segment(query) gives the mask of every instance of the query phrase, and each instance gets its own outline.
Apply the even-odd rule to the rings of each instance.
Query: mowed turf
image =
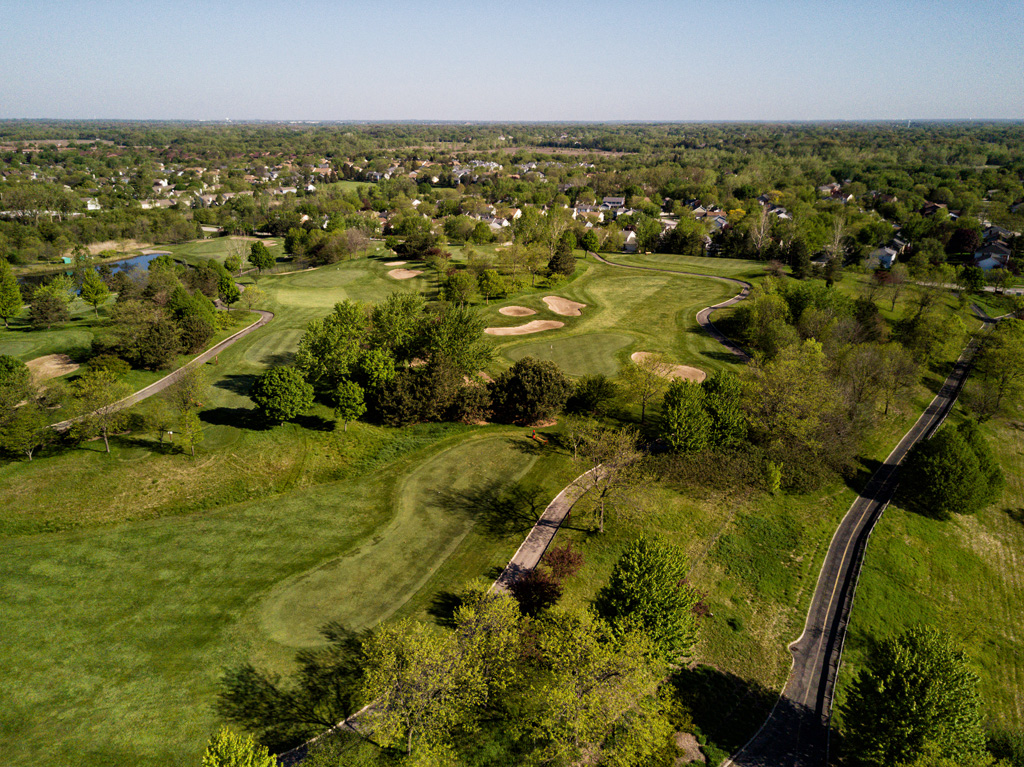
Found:
[[[724,368],[738,369],[739,360],[703,331],[696,321],[696,313],[706,306],[726,300],[738,292],[737,286],[714,279],[638,271],[609,266],[589,260],[580,263],[578,268],[585,271],[567,285],[524,297],[516,297],[487,308],[485,321],[490,326],[522,325],[523,319],[503,316],[498,313],[499,306],[519,304],[536,309],[538,313],[528,319],[556,319],[565,323],[565,327],[534,335],[505,337],[493,342],[507,365],[529,352],[519,351],[523,346],[536,350],[546,344],[550,348],[548,357],[569,373],[572,366],[584,372],[614,372],[635,351],[663,352],[670,362],[692,365],[708,371]],[[586,305],[580,317],[565,317],[551,312],[539,298],[546,294],[562,296]],[[568,340],[576,336],[600,338],[599,346],[584,363],[580,345]],[[625,337],[632,339],[632,345],[623,346],[609,341]],[[554,354],[555,349],[562,351],[561,355]]]
[[[565,373],[575,376],[583,376],[593,374],[603,374],[613,378],[619,371],[617,352],[633,343],[634,339],[629,335],[606,333],[596,333],[563,337],[551,336],[551,340],[538,341],[515,347],[506,353],[511,360],[519,360],[526,356],[555,362]]]
[[[527,471],[535,457],[518,449],[504,432],[461,443],[458,437],[354,478],[241,503],[209,513],[54,535],[23,538],[8,542],[0,558],[0,589],[5,607],[5,640],[0,648],[5,706],[0,716],[0,749],[12,763],[172,765],[193,765],[217,722],[210,709],[223,667],[252,659],[284,671],[294,647],[317,644],[316,628],[330,619],[363,628],[391,614],[417,591],[458,545],[476,519],[467,508],[438,496],[439,487],[453,493],[493,481],[508,482]],[[517,543],[501,540],[500,559],[510,556]]]
[[[329,621],[338,621],[358,631],[389,617],[411,597],[458,546],[477,519],[468,508],[451,502],[452,497],[492,483],[516,482],[533,464],[537,457],[518,449],[515,441],[508,436],[468,438],[425,461],[399,480],[390,504],[393,512],[390,522],[357,549],[278,585],[261,607],[261,622],[267,634],[281,644],[299,647],[322,643],[317,629]]]

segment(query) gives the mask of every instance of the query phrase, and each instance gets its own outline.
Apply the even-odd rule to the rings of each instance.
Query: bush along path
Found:
[[[946,418],[964,385],[978,341],[973,339],[964,350],[937,395],[871,478],[837,528],[822,566],[802,634],[789,648],[793,656],[791,672],[779,700],[766,721],[750,741],[724,763],[722,767],[823,767],[829,763],[830,726],[833,695],[857,582],[871,533],[891,499],[898,484],[900,464],[916,442],[930,438]]]
[[[161,379],[106,407],[103,412],[113,412],[130,407],[166,389],[182,377],[186,371],[203,364],[216,357],[219,353],[266,324],[274,317],[273,313],[263,310],[252,310],[260,315],[258,320],[220,342]],[[79,416],[50,425],[52,429],[61,432],[65,431],[84,416]]]

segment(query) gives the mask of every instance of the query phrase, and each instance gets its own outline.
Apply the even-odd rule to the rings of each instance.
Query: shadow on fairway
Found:
[[[224,377],[213,384],[216,388],[224,389],[233,393],[244,396],[248,396],[257,377],[256,375],[248,374],[232,374]]]
[[[230,426],[236,428],[260,431],[270,428],[254,409],[245,408],[216,407],[199,412],[199,417],[202,422],[212,425]]]
[[[305,429],[316,431],[326,432],[335,430],[336,421],[322,417],[318,415],[300,415],[291,420],[292,422]]]
[[[492,480],[480,486],[463,490],[448,489],[439,491],[436,501],[441,507],[453,512],[461,513],[479,522],[487,532],[501,535],[526,531],[533,527],[547,503],[538,487],[515,482],[510,483],[499,480]]]

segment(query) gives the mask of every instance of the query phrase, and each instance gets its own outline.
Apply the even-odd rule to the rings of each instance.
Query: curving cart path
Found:
[[[492,590],[507,591],[508,587],[519,575],[536,567],[563,522],[576,502],[585,494],[587,487],[584,481],[590,473],[602,471],[599,466],[579,476],[563,489],[549,504],[492,586]],[[697,321],[709,334],[746,362],[751,359],[747,354],[713,326],[710,320],[711,313],[716,309],[731,305],[747,297],[751,284],[738,279],[702,274],[616,264],[605,260],[596,254],[592,254],[599,261],[611,266],[709,278],[741,285],[741,292],[733,298],[702,310],[697,314]],[[356,733],[360,715],[372,707],[372,703],[340,722],[332,729],[291,750],[277,756],[279,767],[290,767],[301,763],[305,758],[311,745],[334,730],[346,730]]]
[[[108,406],[109,410],[115,411],[130,407],[164,390],[176,382],[188,370],[203,364],[214,358],[222,351],[269,322],[274,316],[272,312],[261,310],[252,310],[260,315],[260,319],[223,340],[164,377],[123,399]],[[53,424],[49,427],[57,431],[65,431],[74,423],[82,418],[81,416]]]
[[[766,721],[750,741],[724,763],[722,767],[823,767],[829,763],[829,742],[833,695],[858,578],[872,530],[890,501],[898,484],[900,464],[915,443],[930,437],[943,422],[956,400],[967,377],[977,341],[973,339],[965,349],[934,399],[871,478],[862,493],[853,503],[834,534],[820,572],[802,634],[789,648],[793,656],[792,668],[779,700]]]

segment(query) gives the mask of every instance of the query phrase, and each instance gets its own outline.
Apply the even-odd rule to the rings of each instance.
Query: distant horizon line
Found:
[[[682,124],[703,125],[733,124],[740,125],[885,124],[922,123],[927,124],[990,123],[1024,123],[1024,117],[987,117],[925,118],[921,117],[883,118],[748,119],[618,119],[596,120],[544,119],[543,120],[449,119],[394,118],[384,119],[339,119],[205,118],[47,117],[0,117],[0,123],[119,123],[239,125],[250,124],[279,125],[367,125],[398,124],[467,126],[482,125],[664,125]]]

